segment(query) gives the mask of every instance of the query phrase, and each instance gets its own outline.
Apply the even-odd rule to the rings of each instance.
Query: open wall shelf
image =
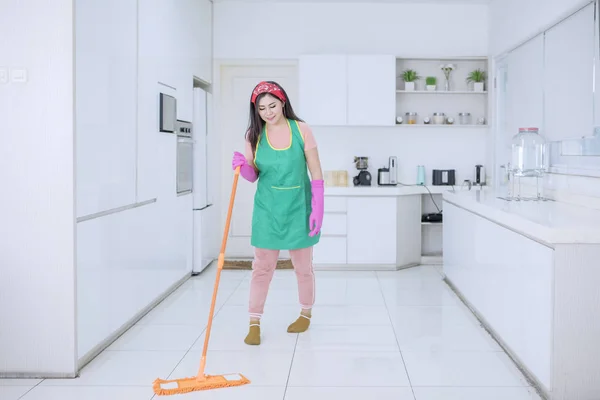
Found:
[[[488,128],[488,94],[487,87],[488,83],[486,79],[483,92],[473,91],[473,83],[468,83],[466,79],[472,70],[479,69],[488,72],[488,63],[487,58],[475,58],[433,59],[405,58],[396,58],[396,117],[402,117],[403,123],[396,126],[407,127],[463,128]],[[417,80],[414,91],[406,91],[402,73],[408,69],[415,70],[421,79]],[[434,113],[444,113],[446,118],[450,117],[454,119],[454,125],[436,125],[423,123],[425,117],[432,119]],[[456,67],[451,73],[449,81],[450,85],[449,90],[445,90],[445,76],[440,67],[443,64],[452,64]],[[459,113],[470,113],[471,121],[469,125],[459,125]],[[436,90],[426,90],[426,77],[436,77]],[[417,112],[417,124],[411,125],[406,124],[408,112]],[[484,124],[478,124],[479,118],[483,118]]]

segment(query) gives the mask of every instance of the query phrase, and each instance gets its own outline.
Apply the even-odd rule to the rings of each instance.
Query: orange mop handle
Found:
[[[211,304],[208,322],[206,330],[204,345],[197,379],[204,380],[205,376],[204,372],[206,363],[206,356],[209,342],[217,295],[221,272],[224,264],[224,257],[231,218],[239,175],[240,166],[236,167],[230,199],[226,222],[221,245],[220,253],[218,257],[218,265]]]

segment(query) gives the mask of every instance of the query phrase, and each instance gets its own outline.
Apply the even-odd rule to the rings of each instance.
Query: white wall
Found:
[[[42,375],[47,376],[73,376],[76,371],[75,286],[74,137],[73,0],[58,0],[50,2],[8,0],[2,2],[0,19],[0,69],[25,68],[28,75],[26,83],[0,83],[0,180],[3,186],[0,213],[0,376]]]
[[[217,65],[233,60],[262,61],[266,66],[270,62],[296,59],[303,54],[391,54],[402,57],[451,57],[484,56],[488,53],[487,5],[433,4],[346,3],[342,5],[333,3],[291,3],[222,1],[214,4],[214,55]],[[433,168],[456,169],[458,184],[464,179],[473,179],[474,164],[487,164],[486,147],[488,132],[480,129],[439,129],[419,128],[415,130],[369,127],[313,127],[319,146],[323,170],[349,170],[350,178],[358,173],[352,162],[354,156],[370,156],[370,173],[376,178],[377,168],[387,164],[389,155],[397,155],[401,180],[405,183],[416,183],[416,165],[425,164],[429,183]],[[231,154],[221,154],[225,160],[231,160]],[[224,187],[222,193],[224,197],[229,187]]]
[[[214,4],[214,59],[232,58],[236,59],[255,58],[271,59],[296,58],[303,53],[345,53],[390,54],[401,56],[486,56],[488,43],[487,6],[482,4],[465,5],[459,4],[414,4],[360,3],[337,4],[325,2],[295,3],[222,1]]]
[[[490,57],[497,56],[512,49],[516,46],[566,17],[587,4],[589,0],[492,0],[490,4],[490,30],[489,35]],[[580,168],[576,171],[571,171],[576,165],[580,167],[585,163],[589,169],[591,165],[600,166],[600,160],[591,160],[599,157],[587,157],[584,163],[581,157],[570,157],[566,166],[569,170],[559,174],[548,174],[544,180],[544,187],[546,195],[550,197],[596,208],[600,208],[600,179],[592,176],[581,176],[586,174],[600,176],[600,167],[593,171],[586,171]]]

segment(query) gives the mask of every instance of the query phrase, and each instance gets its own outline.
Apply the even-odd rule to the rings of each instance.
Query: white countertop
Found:
[[[460,191],[444,193],[444,200],[488,219],[531,238],[550,245],[559,244],[600,244],[600,210],[583,207],[555,201],[507,201],[497,198],[497,195],[492,189],[481,191]]]
[[[360,186],[338,187],[326,186],[324,192],[325,196],[401,196],[410,195],[429,194],[428,190],[433,194],[440,194],[452,190],[452,186],[420,186],[416,185],[406,186],[401,185],[393,186],[380,186],[375,185],[371,186]],[[455,186],[456,190],[460,189]]]

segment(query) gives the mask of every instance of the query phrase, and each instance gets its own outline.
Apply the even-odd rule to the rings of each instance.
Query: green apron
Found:
[[[283,149],[274,149],[269,142],[266,125],[259,137],[256,148],[254,161],[259,173],[253,211],[251,245],[258,248],[280,250],[287,250],[304,248],[312,246],[319,242],[320,233],[310,238],[309,219],[312,209],[311,204],[312,194],[304,150],[304,139],[301,134],[297,121],[287,120],[290,131],[290,145]]]

